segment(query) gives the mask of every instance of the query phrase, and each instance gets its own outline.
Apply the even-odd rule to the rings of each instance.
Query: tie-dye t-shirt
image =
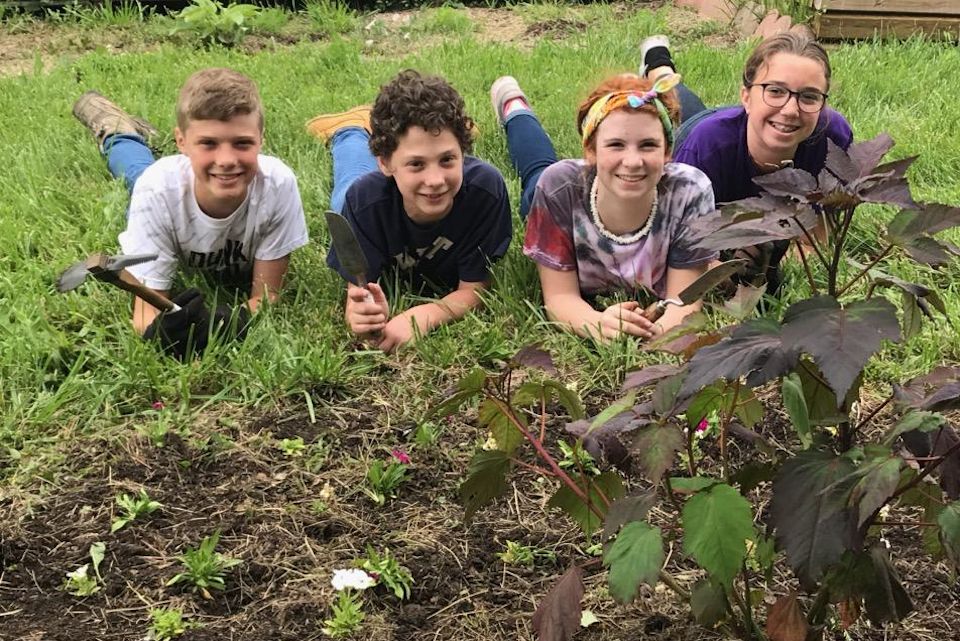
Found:
[[[527,224],[523,252],[542,266],[561,271],[577,270],[580,292],[586,296],[622,291],[652,290],[659,298],[665,297],[667,267],[682,269],[698,266],[717,257],[717,253],[693,248],[695,240],[689,228],[689,221],[715,212],[714,199],[710,182],[701,170],[679,163],[667,163],[658,187],[658,212],[650,230],[645,236],[630,244],[618,244],[601,235],[590,214],[589,192],[596,172],[581,160],[562,160],[548,167],[538,180]]]

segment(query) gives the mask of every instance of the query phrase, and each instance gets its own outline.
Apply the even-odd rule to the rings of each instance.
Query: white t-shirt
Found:
[[[194,191],[195,181],[189,158],[179,154],[162,158],[146,169],[136,182],[131,198],[126,230],[119,235],[119,242],[124,254],[150,253],[159,255],[156,260],[127,268],[131,273],[152,289],[170,290],[179,263],[186,268],[228,278],[244,272],[251,272],[254,260],[275,260],[308,243],[307,226],[295,176],[291,169],[277,158],[262,155],[258,157],[259,171],[248,188],[246,200],[230,216],[220,219],[210,217],[199,208]]]

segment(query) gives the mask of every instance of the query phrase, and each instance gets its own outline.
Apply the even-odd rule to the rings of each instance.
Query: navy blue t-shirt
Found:
[[[469,155],[464,160],[462,185],[454,200],[450,213],[440,221],[426,225],[420,225],[411,220],[405,212],[401,195],[394,180],[377,171],[361,176],[348,188],[342,213],[352,226],[368,262],[367,280],[374,283],[383,275],[397,275],[416,289],[426,288],[438,294],[457,289],[459,282],[480,282],[489,279],[489,264],[505,255],[512,236],[512,223],[508,195],[503,177],[494,167]],[[331,245],[326,263],[348,280]]]

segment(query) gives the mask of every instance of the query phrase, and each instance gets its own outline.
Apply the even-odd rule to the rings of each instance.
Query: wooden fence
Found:
[[[935,37],[949,38],[955,40],[960,39],[960,0],[813,0],[813,7],[819,11],[814,26],[819,38],[826,40],[870,38],[876,35],[888,37],[906,38],[921,33]]]

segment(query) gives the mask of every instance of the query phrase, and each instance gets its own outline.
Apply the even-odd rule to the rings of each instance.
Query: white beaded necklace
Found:
[[[650,230],[658,211],[658,192],[654,187],[653,199],[650,212],[645,224],[641,229],[628,235],[617,235],[607,229],[603,224],[600,218],[597,205],[597,199],[599,182],[597,177],[595,176],[590,193],[590,206],[592,219],[600,234],[615,243],[625,245],[634,243],[645,236]]]

